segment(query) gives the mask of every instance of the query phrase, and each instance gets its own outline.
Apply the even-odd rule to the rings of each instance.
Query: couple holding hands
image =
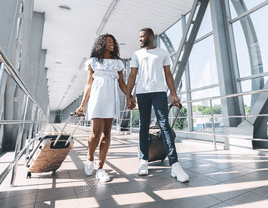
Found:
[[[127,106],[131,111],[136,105],[136,100],[131,94],[133,88],[136,82],[136,93],[140,117],[139,147],[140,153],[140,165],[138,171],[139,175],[148,175],[148,162],[149,142],[148,137],[151,118],[151,108],[154,107],[155,112],[163,137],[163,141],[167,154],[171,168],[171,176],[176,177],[178,181],[185,182],[189,180],[188,176],[181,167],[178,158],[171,128],[168,121],[168,116],[167,85],[171,93],[173,105],[180,107],[180,101],[176,94],[173,77],[170,71],[170,58],[168,52],[163,49],[156,47],[153,42],[154,38],[154,33],[152,29],[148,28],[142,28],[139,33],[139,38],[141,49],[135,52],[132,57],[130,63],[131,71],[129,76],[127,85],[125,84],[122,71],[124,67],[123,63],[120,58],[118,44],[115,38],[110,34],[100,35],[95,42],[91,54],[91,58],[85,63],[88,68],[88,74],[83,96],[80,107],[76,111],[77,116],[81,116],[84,112],[86,104],[88,105],[87,120],[91,119],[92,131],[88,139],[88,156],[86,161],[85,170],[86,175],[92,175],[94,167],[94,154],[98,145],[100,145],[99,160],[96,175],[96,179],[106,183],[110,178],[103,168],[110,144],[111,131],[113,119],[119,119],[120,115],[120,105],[118,88],[120,88],[127,98]]]

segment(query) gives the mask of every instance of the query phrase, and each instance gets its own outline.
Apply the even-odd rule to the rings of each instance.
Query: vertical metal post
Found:
[[[119,132],[119,122],[120,124],[119,119],[117,119],[116,122],[116,133],[118,136]]]
[[[4,113],[5,93],[7,77],[8,77],[7,73],[6,73],[4,68],[5,64],[4,62],[0,62],[0,118],[1,120],[4,119]],[[4,125],[0,125],[0,143],[2,143],[4,131]],[[0,152],[2,147],[0,145]],[[1,55],[0,58],[1,60]]]
[[[40,109],[38,109],[36,114],[36,118],[35,131],[34,129],[35,136],[37,136],[40,123],[39,124],[40,120],[39,122]]]
[[[19,153],[21,149],[22,140],[24,128],[24,123],[21,123],[19,127],[17,139],[16,143],[15,154],[15,159]],[[22,120],[25,121],[28,107],[29,96],[28,95],[24,95],[24,100],[22,110],[23,110],[22,115]],[[14,184],[15,179],[16,175],[17,166],[17,162],[16,162],[12,170],[12,173],[10,185],[13,186]]]
[[[132,135],[132,111],[130,109],[130,135]]]
[[[187,101],[188,101],[192,100],[191,91],[190,93],[191,88],[190,75],[189,61],[187,61],[185,68],[185,77],[186,93]],[[187,108],[188,126],[188,130],[189,132],[193,131],[193,120],[192,115],[193,117],[192,106],[192,102],[188,102],[190,103],[187,103]],[[184,33],[186,26],[186,19],[185,15],[182,15],[181,22],[182,20],[182,30]]]
[[[33,140],[32,135],[34,123],[31,123],[30,126],[28,133],[28,137],[27,142],[28,144],[32,138]],[[31,117],[31,121],[34,122],[35,118],[36,108],[37,110],[37,105],[34,103],[33,102]],[[26,150],[26,157],[25,157],[26,159],[29,154],[30,144]]]
[[[214,149],[217,150],[216,140],[215,129],[214,121],[213,112],[212,103],[212,99],[210,99],[210,105],[211,113],[212,125],[213,135]]]

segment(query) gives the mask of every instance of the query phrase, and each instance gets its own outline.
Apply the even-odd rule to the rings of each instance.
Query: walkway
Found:
[[[0,208],[7,208],[17,207],[24,208],[51,208],[106,207],[131,207],[170,208],[174,207],[189,208],[194,207],[201,208],[209,207],[213,208],[220,207],[268,207],[268,157],[252,153],[224,150],[220,145],[218,151],[214,151],[211,143],[192,140],[182,140],[176,139],[176,145],[182,166],[190,176],[190,183],[180,183],[170,176],[170,170],[167,159],[163,162],[151,162],[149,168],[149,175],[141,177],[136,173],[139,165],[137,156],[138,134],[120,135],[113,134],[110,150],[105,167],[112,179],[109,183],[104,184],[94,180],[94,176],[86,177],[84,173],[84,165],[86,158],[88,129],[77,129],[74,148],[64,162],[62,166],[54,175],[50,173],[38,174],[33,174],[31,179],[26,179],[26,169],[23,164],[25,160],[21,159],[14,188],[9,186],[10,175],[0,187]],[[13,154],[5,154],[0,159],[0,164],[4,163],[3,158],[11,157]],[[68,130],[74,127],[69,125]]]

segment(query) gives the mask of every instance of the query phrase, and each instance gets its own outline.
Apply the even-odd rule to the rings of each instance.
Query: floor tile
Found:
[[[262,187],[261,187],[251,191],[253,193],[263,197],[268,198],[268,186],[267,185]]]
[[[181,198],[173,201],[181,207],[184,208],[206,208],[220,203],[221,201],[210,196],[203,196],[189,197],[185,197],[185,199],[182,195]]]
[[[246,208],[248,207],[253,208],[258,207],[263,208],[268,207],[268,199],[260,196],[253,193],[247,193],[242,195],[241,195],[232,199],[226,201],[226,203],[227,203],[233,206],[237,207]]]

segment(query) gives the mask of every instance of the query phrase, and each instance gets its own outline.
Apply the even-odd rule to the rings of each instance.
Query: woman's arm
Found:
[[[93,81],[93,74],[94,72],[90,65],[89,64],[88,71],[87,82],[85,86],[82,100],[80,106],[76,111],[76,114],[81,117],[84,112],[86,104],[87,103],[90,96],[91,89]]]
[[[123,78],[123,74],[122,71],[120,71],[118,72],[119,76],[119,79],[118,80],[119,86],[123,93],[126,95],[127,87],[125,83]]]

